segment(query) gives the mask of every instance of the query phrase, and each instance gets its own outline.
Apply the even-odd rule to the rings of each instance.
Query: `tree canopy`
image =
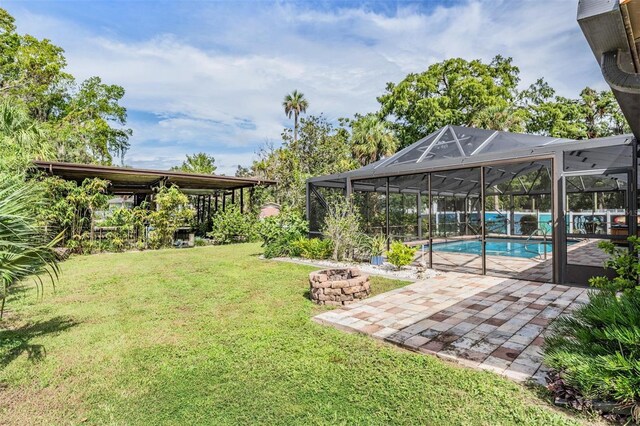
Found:
[[[111,164],[114,158],[122,159],[129,148],[129,138],[133,132],[126,126],[127,112],[120,103],[125,93],[123,87],[103,83],[99,77],[92,77],[79,83],[70,73],[65,71],[67,64],[63,49],[46,39],[39,39],[28,34],[18,34],[13,17],[5,9],[0,9],[0,101],[14,105],[16,110],[25,111],[28,119],[34,122],[33,128],[38,128],[47,134],[46,140],[53,153],[52,159],[62,161]],[[6,151],[7,147],[3,145],[2,150]]]
[[[172,167],[171,171],[172,170],[177,170],[189,173],[208,174],[213,174],[217,168],[215,165],[215,159],[214,157],[203,152],[202,152],[191,155],[187,155],[185,161],[179,166]]]

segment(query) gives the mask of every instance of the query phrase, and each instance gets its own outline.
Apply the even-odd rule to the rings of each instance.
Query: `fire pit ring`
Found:
[[[370,289],[369,276],[361,273],[359,269],[355,268],[346,268],[344,269],[330,269],[315,271],[309,274],[310,293],[310,297],[313,302],[319,304],[339,306],[348,304],[366,297],[370,294]]]

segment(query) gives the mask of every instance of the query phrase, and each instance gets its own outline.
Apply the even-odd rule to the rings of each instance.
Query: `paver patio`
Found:
[[[544,332],[551,321],[560,315],[568,312],[587,300],[586,288],[452,272],[445,273],[338,309],[325,312],[314,317],[314,321],[352,332],[364,333],[411,350],[432,354],[476,368],[490,370],[518,381],[523,381],[532,378],[543,384],[545,372],[542,362],[541,346],[544,340]]]

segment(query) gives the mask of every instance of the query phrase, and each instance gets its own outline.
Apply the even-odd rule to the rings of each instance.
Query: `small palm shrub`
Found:
[[[331,240],[324,240],[317,238],[313,238],[309,239],[304,237],[297,240],[293,243],[295,254],[307,259],[326,259],[331,256],[333,249],[333,245]]]
[[[396,241],[391,244],[390,249],[387,254],[387,260],[398,269],[410,264],[414,259],[415,254],[417,250],[417,247],[410,247],[398,241]]]
[[[277,215],[268,217],[262,220],[258,226],[257,231],[260,238],[263,242],[264,254],[265,258],[270,258],[284,256],[299,256],[293,243],[308,234],[308,224],[298,212],[293,211],[283,210]]]
[[[593,277],[589,283],[601,290],[589,292],[589,301],[574,311],[571,315],[558,318],[551,327],[551,332],[545,341],[545,363],[559,373],[564,382],[586,397],[595,400],[611,401],[627,406],[635,406],[636,418],[640,412],[640,289],[638,282],[640,239],[633,237],[629,237],[633,249],[629,252],[625,249],[617,248],[608,242],[600,245],[606,252],[613,256],[606,263],[607,267],[616,270],[620,276],[613,279],[605,277]]]
[[[56,256],[53,248],[60,239],[60,235],[52,239],[38,223],[35,211],[42,202],[42,196],[33,185],[5,177],[0,177],[0,320],[2,316],[6,299],[13,285],[21,280],[31,276],[37,277],[35,281],[39,290],[44,282],[38,275],[48,275],[53,282],[57,277],[58,269]]]
[[[207,234],[216,244],[228,244],[232,243],[253,241],[257,238],[256,231],[256,222],[252,214],[243,214],[236,205],[231,205],[215,214],[212,221],[212,231]]]

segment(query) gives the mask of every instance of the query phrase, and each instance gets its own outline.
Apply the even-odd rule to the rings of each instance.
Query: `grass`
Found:
[[[33,289],[18,292],[8,304],[10,312],[0,331],[0,423],[7,424],[232,424],[536,424],[543,425],[576,424],[581,419],[571,418],[541,401],[534,392],[492,374],[454,366],[432,357],[407,352],[364,336],[349,334],[317,324],[309,319],[322,309],[306,299],[308,266],[259,260],[260,248],[256,243],[230,246],[76,257],[62,264],[62,276],[55,295],[48,294],[39,302]],[[373,279],[373,288],[376,293],[407,284],[398,281]]]

